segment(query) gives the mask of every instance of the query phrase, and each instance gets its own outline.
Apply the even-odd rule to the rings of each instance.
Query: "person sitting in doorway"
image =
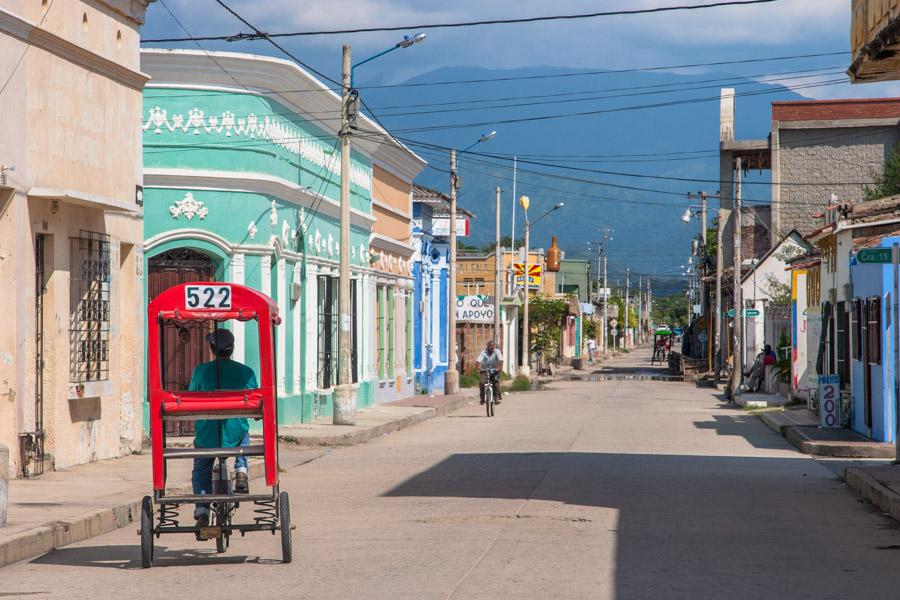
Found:
[[[205,337],[210,346],[214,360],[197,365],[194,369],[188,391],[238,390],[259,388],[253,369],[231,359],[234,348],[234,336],[228,329],[217,329]],[[194,446],[198,448],[209,448],[249,446],[249,423],[247,418],[196,420]],[[192,477],[193,494],[209,494],[212,490],[212,475],[215,459],[210,457],[194,458]],[[234,492],[240,494],[249,494],[247,459],[245,456],[236,456],[235,461],[235,471]],[[209,524],[209,504],[196,504],[194,517],[200,527]]]
[[[476,368],[479,372],[479,384],[480,400],[481,404],[485,404],[485,396],[484,391],[488,384],[492,384],[496,404],[501,404],[501,393],[499,379],[499,373],[502,369],[503,357],[499,349],[496,348],[494,340],[489,340],[486,344],[486,348],[482,350],[476,359]],[[486,370],[493,370],[497,371],[496,377],[492,380]]]
[[[762,384],[765,379],[765,370],[767,366],[774,365],[777,361],[777,356],[769,344],[765,344],[764,349],[757,356],[751,369],[747,386],[748,391],[753,392],[758,392],[762,388]]]

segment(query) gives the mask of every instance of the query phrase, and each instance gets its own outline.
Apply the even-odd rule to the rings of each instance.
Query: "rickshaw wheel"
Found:
[[[230,525],[229,509],[226,503],[222,503],[218,508],[217,513],[217,525],[224,527]],[[216,548],[218,553],[223,553],[227,551],[230,543],[230,534],[223,530],[220,535],[216,538]]]
[[[141,527],[140,531],[141,539],[141,560],[143,568],[149,568],[153,565],[154,553],[153,511],[152,498],[146,495],[141,502]]]
[[[283,563],[287,564],[292,561],[292,548],[291,525],[289,502],[289,497],[287,492],[283,491],[279,493],[278,504],[279,525],[281,533],[281,540]]]

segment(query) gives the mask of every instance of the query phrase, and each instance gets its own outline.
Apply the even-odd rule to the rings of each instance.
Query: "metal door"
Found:
[[[162,383],[165,390],[186,390],[189,386],[193,369],[197,364],[213,359],[203,338],[213,327],[213,323],[186,323],[184,324],[166,324],[161,334],[161,344],[163,356]],[[155,296],[169,288],[182,283],[197,281],[215,281],[215,264],[209,255],[190,249],[180,248],[165,252],[148,260],[148,300],[152,300]],[[166,435],[191,436],[195,433],[193,421],[166,421]]]

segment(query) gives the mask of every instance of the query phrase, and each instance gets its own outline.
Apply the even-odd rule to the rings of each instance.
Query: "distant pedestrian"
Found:
[[[588,361],[589,364],[594,364],[595,360],[594,356],[596,349],[596,342],[593,337],[587,341]]]

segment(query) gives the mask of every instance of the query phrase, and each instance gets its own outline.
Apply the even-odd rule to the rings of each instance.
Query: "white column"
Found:
[[[304,374],[306,391],[311,391],[318,387],[317,377],[318,351],[318,309],[317,305],[318,289],[318,266],[313,264],[307,264],[307,273],[303,300],[306,304],[306,312],[305,365]]]
[[[365,347],[365,343],[367,331],[365,327],[366,323],[363,312],[365,304],[363,299],[365,291],[365,275],[361,273],[357,273],[355,278],[356,292],[355,305],[357,324],[357,338],[356,342],[357,346],[357,365],[356,374],[358,382],[362,382],[364,378],[363,374],[364,370]]]
[[[235,321],[232,325],[232,332],[234,336],[234,347],[233,358],[238,362],[245,363],[245,323],[241,321]],[[245,281],[245,257],[243,253],[236,253],[232,256],[231,265],[230,281],[235,284],[243,285]]]
[[[271,278],[272,258],[270,254],[266,254],[261,257],[260,265],[261,281],[260,291],[271,297],[272,293],[271,284]]]
[[[302,296],[293,304],[292,321],[292,339],[293,343],[292,354],[292,369],[293,373],[292,382],[292,392],[299,393],[301,389],[302,378],[301,371],[301,351],[304,340],[302,336],[301,317],[302,303],[303,301]],[[292,282],[304,285],[301,281],[302,269],[302,263],[298,262],[294,264]]]
[[[286,374],[286,336],[288,324],[286,322],[276,328],[277,336],[276,340],[277,346],[277,388],[280,395],[285,394]],[[284,319],[287,313],[287,295],[286,272],[286,262],[284,256],[277,259],[277,294],[276,298],[280,316]]]
[[[432,346],[430,350],[431,361],[434,366],[442,364],[440,359],[441,351],[441,322],[445,320],[441,312],[441,269],[437,269],[432,273],[431,294],[431,342]]]

